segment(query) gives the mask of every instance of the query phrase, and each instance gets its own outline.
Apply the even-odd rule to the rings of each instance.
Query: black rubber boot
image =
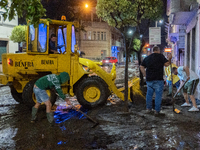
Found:
[[[38,109],[34,107],[32,107],[32,114],[31,123],[35,123],[37,116],[36,116]]]
[[[53,112],[49,112],[51,113],[46,113],[48,121],[49,121],[49,123],[53,124],[54,119],[54,115]]]

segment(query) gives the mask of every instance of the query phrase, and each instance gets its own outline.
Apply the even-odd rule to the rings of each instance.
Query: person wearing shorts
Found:
[[[178,66],[178,69],[174,67],[173,69],[173,73],[179,77],[181,82],[180,88],[184,83],[185,81],[186,83],[183,88],[183,95],[186,102],[180,106],[187,107],[191,106],[190,102],[189,104],[188,96],[188,94],[192,102],[193,106],[192,108],[187,111],[199,111],[198,107],[197,109],[196,101],[194,95],[194,94],[196,90],[196,88],[199,82],[199,78],[197,74],[193,71],[188,68],[189,67],[184,66],[180,66],[179,68]]]
[[[36,116],[38,109],[43,101],[46,106],[46,112],[47,118],[50,123],[52,123],[54,119],[53,112],[52,114],[51,109],[52,105],[49,97],[46,92],[46,90],[53,89],[54,87],[56,91],[61,98],[66,101],[68,105],[71,105],[71,103],[68,98],[64,95],[61,88],[61,84],[62,84],[68,81],[69,79],[69,75],[67,72],[63,72],[59,74],[61,75],[57,75],[53,74],[47,75],[42,77],[36,81],[34,87],[33,86],[33,91],[35,94],[37,102],[36,102],[35,106],[32,107],[32,115],[31,122],[34,123],[36,119]]]

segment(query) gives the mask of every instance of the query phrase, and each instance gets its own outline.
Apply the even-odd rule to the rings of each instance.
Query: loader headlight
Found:
[[[7,61],[8,65],[13,66],[13,60],[12,59],[8,59]]]

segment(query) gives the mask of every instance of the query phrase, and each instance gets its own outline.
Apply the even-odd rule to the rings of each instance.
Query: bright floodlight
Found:
[[[133,32],[130,30],[129,33],[130,34]]]
[[[159,20],[159,23],[162,24],[163,22],[163,20]]]
[[[142,36],[144,35],[140,35],[140,38],[144,37]]]
[[[88,8],[88,4],[85,4],[85,7]]]

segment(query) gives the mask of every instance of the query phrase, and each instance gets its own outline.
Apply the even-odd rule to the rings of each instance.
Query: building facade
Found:
[[[83,17],[86,18],[80,22],[82,26],[84,26],[85,31],[81,31],[80,36],[78,32],[76,35],[77,39],[77,42],[79,46],[79,50],[85,53],[84,58],[86,58],[96,60],[101,60],[106,57],[111,56],[117,57],[119,62],[123,62],[123,56],[124,52],[123,43],[123,39],[121,33],[114,28],[109,26],[109,25],[100,18],[98,18],[96,13],[96,9],[94,8],[93,10],[85,15],[87,17]]]
[[[18,24],[18,17],[14,17],[16,18],[10,21],[7,18],[4,22],[4,19],[2,15],[2,14],[4,11],[0,9],[0,72],[2,72],[1,59],[1,55],[4,53],[16,53],[14,52],[18,50],[18,43],[12,43],[14,42],[10,41],[9,36],[10,38],[13,27],[17,26]]]
[[[183,65],[187,66],[196,73],[200,78],[200,43],[200,13],[199,8],[200,0],[168,0],[167,3],[167,14],[169,17],[169,23],[168,27],[169,31],[167,40],[169,45],[173,48],[174,61],[178,66]],[[200,99],[200,85],[199,83],[196,93],[196,98]]]

